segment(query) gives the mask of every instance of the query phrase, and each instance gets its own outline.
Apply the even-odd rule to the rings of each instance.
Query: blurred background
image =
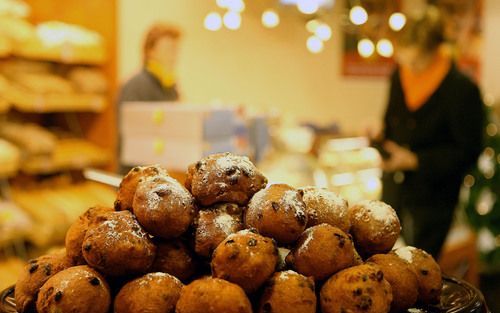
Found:
[[[208,154],[225,151],[248,155],[273,183],[284,182],[296,187],[315,185],[338,192],[352,203],[365,199],[380,199],[382,194],[382,157],[371,139],[380,133],[389,97],[390,78],[396,66],[394,39],[410,19],[422,16],[429,4],[438,8],[443,20],[446,45],[458,68],[479,86],[485,106],[484,140],[480,157],[464,178],[454,220],[439,260],[444,272],[467,280],[483,291],[493,312],[500,312],[497,296],[500,290],[500,138],[498,133],[500,110],[500,46],[497,33],[500,28],[500,2],[495,0],[145,0],[0,0],[0,289],[13,284],[25,260],[62,245],[67,228],[87,208],[96,204],[112,206],[120,177],[130,166],[158,163],[166,166],[173,177],[183,180],[188,165]],[[149,30],[157,23],[167,24],[173,41],[164,43],[171,53],[170,68],[161,68],[147,58],[159,47],[145,48],[144,42]],[[152,72],[164,98],[154,99],[140,93]]]

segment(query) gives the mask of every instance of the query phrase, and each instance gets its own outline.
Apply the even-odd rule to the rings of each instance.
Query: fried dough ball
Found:
[[[390,284],[384,278],[384,274],[376,265],[368,264],[365,264],[345,269],[332,276],[323,286],[320,293],[320,300],[322,313],[342,313],[346,312],[355,313],[385,313],[389,312],[391,303],[393,298]]]
[[[165,273],[157,272],[147,274],[131,281],[124,285],[116,297],[114,303],[114,313],[135,313],[140,312],[155,313],[174,312],[177,301],[178,301],[183,284],[175,277]]]
[[[267,180],[247,157],[234,155],[230,153],[211,154],[196,163],[189,166],[185,184],[187,189],[191,191],[197,202],[204,206],[208,206],[217,203],[224,202],[235,203],[241,205],[246,205],[251,197],[258,191],[266,186]]]
[[[146,178],[157,176],[163,177],[168,176],[167,170],[159,165],[153,165],[151,166],[139,166],[135,167],[129,171],[120,184],[117,194],[117,199],[115,200],[114,207],[117,211],[123,210],[127,210],[132,211],[133,207],[133,202],[137,186],[140,181]]]
[[[242,208],[235,204],[223,203],[225,204],[217,204],[212,207],[207,208],[198,212],[198,216],[196,220],[196,228],[194,237],[195,245],[195,252],[199,255],[205,257],[209,257],[217,246],[229,235],[243,229],[242,216]]]
[[[287,257],[287,263],[291,265],[297,272],[306,276],[312,276],[316,280],[322,280],[326,279],[337,272],[352,265],[355,258],[355,252],[351,237],[338,228],[327,224],[320,224],[307,229],[301,236],[297,244]]]
[[[306,227],[307,223],[307,216],[305,212],[305,205],[302,199],[302,192],[298,191],[290,186],[285,184],[275,184],[266,189],[260,191],[255,194],[248,205],[245,217],[245,226],[248,228],[254,228],[258,230],[260,234],[273,238],[280,244],[286,245],[295,242]]]
[[[133,204],[133,212],[136,216],[139,223],[143,226],[145,230],[153,235],[166,239],[176,238],[182,235],[186,231],[193,221],[197,211],[195,206],[194,199],[187,189],[186,189],[176,180],[168,176],[157,177],[159,176],[142,180],[137,186]]]
[[[418,300],[423,303],[428,304],[432,304],[439,303],[443,284],[441,269],[432,256],[423,250],[411,246],[407,246],[394,250],[395,254],[409,263],[411,268],[417,277],[418,285],[418,294],[419,292]]]
[[[274,272],[278,263],[278,248],[273,240],[247,230],[243,230],[233,234],[229,235],[214,251],[211,264],[213,276],[224,279],[237,284],[244,289],[246,293],[251,293],[257,290]]]
[[[95,224],[86,233],[82,247],[84,258],[89,265],[110,276],[120,276],[147,272],[153,263],[155,256],[156,249],[149,236],[141,227],[131,212],[127,211],[119,211],[106,214],[105,221]]]
[[[312,187],[299,188],[303,193],[303,200],[306,206],[306,211],[308,218],[307,228],[324,223],[329,224],[338,228],[345,232],[349,232],[350,228],[350,223],[348,215],[348,202],[343,198],[337,194],[324,188]]]
[[[156,257],[152,267],[152,271],[159,272],[163,272],[172,275],[185,282],[194,275],[197,269],[197,263],[192,252],[185,243],[178,239],[170,241],[160,241],[156,242],[157,249],[156,252]]]
[[[400,223],[395,211],[391,206],[381,201],[371,200],[373,201],[364,201],[357,204],[350,208],[348,212],[351,225],[351,233],[354,239],[355,245],[358,251],[362,257],[366,258],[371,255],[387,253],[391,250],[399,236],[401,229]]]
[[[15,288],[16,310],[20,313],[30,312],[34,311],[39,290],[44,283],[55,274],[71,266],[71,263],[64,253],[45,255],[29,261],[19,276]]]
[[[69,268],[56,274],[45,283],[40,290],[37,302],[37,309],[38,313],[70,312],[87,313],[108,313],[111,302],[111,297],[109,287],[105,280],[99,273],[88,266],[84,265]]]
[[[282,312],[293,313],[315,313],[317,303],[314,280],[306,277],[293,271],[285,271],[275,273],[268,282],[260,301],[258,313]]]
[[[381,269],[384,274],[384,278],[388,281],[392,288],[393,296],[393,301],[391,305],[391,312],[400,312],[409,309],[416,303],[418,295],[418,283],[416,275],[412,270],[408,262],[393,254],[378,254],[370,257],[367,261],[374,263]]]
[[[113,209],[105,207],[97,206],[89,209],[83,214],[71,225],[66,234],[65,241],[66,253],[68,257],[74,265],[82,265],[86,263],[82,252],[82,246],[86,232],[90,226],[97,222],[105,220],[105,214],[113,211]]]
[[[208,277],[193,281],[182,289],[176,308],[176,313],[228,313],[252,313],[252,308],[249,300],[242,289],[237,285],[222,279]]]

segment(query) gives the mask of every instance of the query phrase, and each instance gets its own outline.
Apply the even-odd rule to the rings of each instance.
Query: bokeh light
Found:
[[[319,38],[318,37],[313,35],[314,36],[310,36],[307,40],[307,48],[311,53],[315,53],[315,54],[319,53],[323,50],[324,46],[323,41]]]
[[[204,26],[207,30],[214,31],[220,30],[222,26],[222,19],[219,13],[215,12],[210,12],[205,18],[204,22]]]
[[[276,11],[269,9],[265,11],[264,11],[262,15],[262,23],[265,27],[269,28],[273,28],[278,26],[280,22],[280,18]]]
[[[368,58],[373,55],[373,54],[375,50],[375,46],[373,42],[369,39],[363,39],[359,41],[358,44],[357,49],[358,47],[358,52],[362,57],[367,58]]]
[[[352,23],[356,25],[361,25],[366,23],[368,19],[368,15],[366,11],[363,7],[359,6],[355,6],[351,8],[349,16]]]

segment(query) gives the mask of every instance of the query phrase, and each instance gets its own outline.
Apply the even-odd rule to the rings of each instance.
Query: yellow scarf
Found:
[[[165,88],[169,88],[175,85],[175,76],[173,72],[166,71],[162,65],[157,61],[153,60],[148,60],[146,66],[147,71],[148,71],[156,77]]]

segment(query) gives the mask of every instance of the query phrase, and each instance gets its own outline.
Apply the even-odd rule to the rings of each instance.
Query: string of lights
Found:
[[[310,34],[306,40],[306,47],[308,51],[315,54],[320,53],[324,50],[324,43],[332,38],[332,29],[329,24],[321,20],[320,16],[323,11],[327,12],[333,9],[335,2],[334,0],[280,0],[281,6],[295,6],[298,12],[310,18],[306,19],[305,27]],[[246,7],[244,0],[215,0],[216,6],[224,12],[220,13],[215,10],[207,14],[204,21],[204,28],[210,31],[218,31],[224,28],[234,31],[239,29],[242,24],[242,14]],[[394,52],[394,48],[390,39],[386,38],[373,39],[361,35],[358,41],[357,46],[358,54],[364,58],[369,58],[377,54],[382,57],[387,58],[391,58]],[[360,1],[351,1],[349,8],[345,15],[351,25],[349,26],[361,27],[367,23],[370,18],[370,14]],[[263,27],[270,29],[278,27],[281,21],[280,14],[284,14],[285,10],[279,10],[280,5],[276,8],[268,8],[262,11],[261,20]],[[406,15],[401,12],[392,12],[386,22],[392,31],[397,32],[401,30],[406,23]]]

